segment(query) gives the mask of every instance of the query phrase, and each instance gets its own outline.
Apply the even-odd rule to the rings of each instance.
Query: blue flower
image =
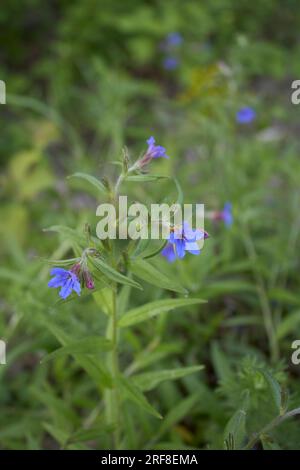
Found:
[[[256,113],[255,110],[250,107],[242,107],[236,114],[236,119],[238,123],[243,124],[248,124],[252,122],[256,117]]]
[[[230,202],[226,202],[224,205],[223,211],[221,213],[221,217],[227,227],[229,227],[232,225],[233,221],[232,209],[232,205]]]
[[[153,158],[158,158],[162,157],[165,158],[169,158],[169,157],[166,153],[166,149],[163,147],[155,144],[155,140],[153,136],[152,136],[147,140],[148,148],[146,152],[142,158],[137,162],[137,167],[141,168],[148,164]]]
[[[175,261],[177,256],[176,257],[175,245],[171,243],[168,242],[167,244],[161,252],[161,254],[165,257],[166,257],[169,262],[173,262]]]
[[[178,46],[182,43],[183,39],[181,34],[177,32],[172,32],[168,34],[166,38],[166,44],[169,46]]]
[[[170,56],[168,56],[164,58],[163,63],[163,67],[167,70],[173,70],[177,68],[179,64],[179,62],[177,58]]]
[[[153,136],[152,136],[147,140],[148,148],[146,153],[152,156],[150,157],[153,158],[158,158],[160,157],[169,158],[166,154],[166,150],[164,147],[157,145],[155,145],[155,140]]]
[[[196,230],[191,229],[188,222],[184,222],[181,227],[173,228],[170,233],[167,246],[162,250],[162,255],[166,257],[169,262],[173,262],[177,258],[181,259],[185,256],[186,252],[196,255],[200,255],[200,250],[196,240],[198,240],[207,238],[208,236],[207,232],[200,230],[196,229]]]
[[[54,288],[61,287],[59,294],[64,300],[71,294],[73,289],[79,296],[81,292],[81,288],[79,280],[77,276],[74,272],[60,268],[52,268],[50,272],[51,275],[54,276],[48,283],[48,287]]]

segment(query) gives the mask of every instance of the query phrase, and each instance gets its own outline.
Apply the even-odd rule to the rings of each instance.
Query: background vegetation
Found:
[[[145,141],[151,134],[167,149],[169,160],[151,162],[151,172],[177,176],[186,202],[203,202],[208,210],[220,210],[226,201],[232,201],[234,221],[231,227],[205,220],[210,235],[200,256],[190,256],[170,266],[160,254],[155,267],[183,284],[192,297],[204,298],[209,302],[165,313],[122,333],[120,363],[127,375],[202,364],[204,369],[179,379],[142,387],[150,403],[163,415],[162,421],[128,400],[123,407],[126,432],[122,440],[122,448],[215,449],[229,448],[300,449],[300,430],[297,416],[285,420],[275,417],[300,406],[300,367],[291,363],[291,343],[300,337],[299,259],[300,203],[299,109],[290,103],[291,81],[300,77],[299,52],[300,9],[298,0],[234,1],[126,0],[52,0],[2,0],[0,16],[1,76],[7,87],[7,105],[0,105],[1,131],[0,145],[1,193],[0,337],[7,342],[7,366],[0,366],[1,449],[111,448],[111,430],[104,425],[102,395],[105,384],[102,374],[89,374],[81,360],[65,354],[44,362],[42,358],[70,340],[103,333],[106,319],[103,292],[57,304],[57,293],[47,287],[49,268],[41,258],[71,258],[72,237],[42,230],[52,226],[68,226],[82,234],[86,221],[95,229],[98,198],[86,183],[65,179],[77,170],[114,179],[124,144],[135,159],[146,146]],[[176,187],[172,181],[126,185],[131,198],[149,203],[176,196]],[[121,306],[124,311],[150,301],[170,298],[178,295],[145,283],[143,291],[122,289]],[[254,122],[245,125],[237,123],[236,112],[246,105],[256,110]],[[179,45],[168,45],[167,36],[176,31],[183,37]],[[166,69],[167,57],[176,58],[176,68]]]

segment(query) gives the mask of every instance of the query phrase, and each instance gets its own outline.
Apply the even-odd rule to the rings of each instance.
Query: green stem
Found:
[[[120,404],[120,400],[118,388],[119,363],[118,356],[118,332],[117,321],[118,317],[117,306],[117,285],[115,282],[112,287],[112,306],[108,323],[106,337],[112,342],[112,350],[107,353],[107,366],[112,376],[113,386],[105,392],[105,396],[106,420],[108,425],[113,425],[115,429],[113,433],[113,441],[114,449],[119,449],[120,443],[120,429],[121,423]],[[115,186],[114,194],[112,194],[111,202],[117,207],[117,199],[120,186],[123,180],[123,175],[120,175]],[[115,268],[115,255],[112,243],[111,246],[111,263]]]
[[[119,448],[120,434],[120,404],[118,388],[119,363],[118,358],[118,341],[117,318],[117,293],[116,286],[114,286],[112,292],[112,309],[110,318],[108,324],[106,337],[112,342],[112,350],[107,353],[107,366],[112,376],[113,384],[112,388],[107,389],[105,396],[106,412],[106,416],[107,424],[115,427],[113,434],[113,442],[115,450]]]
[[[279,425],[287,419],[296,415],[300,414],[300,408],[296,408],[294,409],[289,411],[282,415],[277,416],[250,439],[243,449],[244,450],[249,450],[253,448],[256,443],[260,440],[261,436],[262,436],[273,429]]]

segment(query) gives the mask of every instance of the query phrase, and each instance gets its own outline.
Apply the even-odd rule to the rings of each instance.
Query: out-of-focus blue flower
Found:
[[[236,114],[236,121],[241,124],[248,124],[252,122],[256,117],[256,113],[254,109],[250,107],[243,107],[239,109],[239,110]]]
[[[166,44],[169,46],[178,46],[182,43],[183,39],[181,34],[177,32],[172,32],[168,34],[166,38]]]
[[[155,140],[153,136],[151,136],[147,141],[148,146],[147,153],[148,155],[148,152],[151,156],[151,158],[157,158],[161,157],[165,158],[169,158],[166,154],[166,150],[164,147],[155,144]]]
[[[76,274],[70,270],[66,270],[62,268],[52,268],[50,272],[51,275],[54,276],[48,283],[48,287],[55,288],[61,287],[59,294],[64,300],[71,294],[73,289],[79,296],[81,292],[81,288],[79,280]]]
[[[170,156],[166,155],[166,150],[164,147],[155,144],[155,140],[153,136],[152,136],[147,140],[148,148],[146,152],[142,158],[137,162],[137,166],[138,168],[142,168],[148,164],[153,158],[170,158],[168,157]]]
[[[179,64],[179,62],[177,58],[176,57],[168,56],[164,58],[163,63],[163,67],[167,70],[173,70],[177,68]]]
[[[200,250],[198,245],[197,240],[208,238],[207,232],[198,229],[194,230],[190,227],[188,222],[184,222],[181,227],[177,227],[171,230],[168,243],[162,251],[162,255],[166,257],[169,262],[173,262],[177,258],[181,259],[185,256],[186,252],[196,255],[200,255]]]
[[[226,202],[224,205],[224,207],[220,214],[220,218],[224,221],[224,224],[228,227],[230,227],[232,225],[233,221],[232,209],[232,205],[230,202]]]

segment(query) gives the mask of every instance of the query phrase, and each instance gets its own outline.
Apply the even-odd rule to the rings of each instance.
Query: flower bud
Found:
[[[95,285],[91,274],[86,268],[83,272],[83,277],[85,285],[88,289],[94,289],[95,287]]]

